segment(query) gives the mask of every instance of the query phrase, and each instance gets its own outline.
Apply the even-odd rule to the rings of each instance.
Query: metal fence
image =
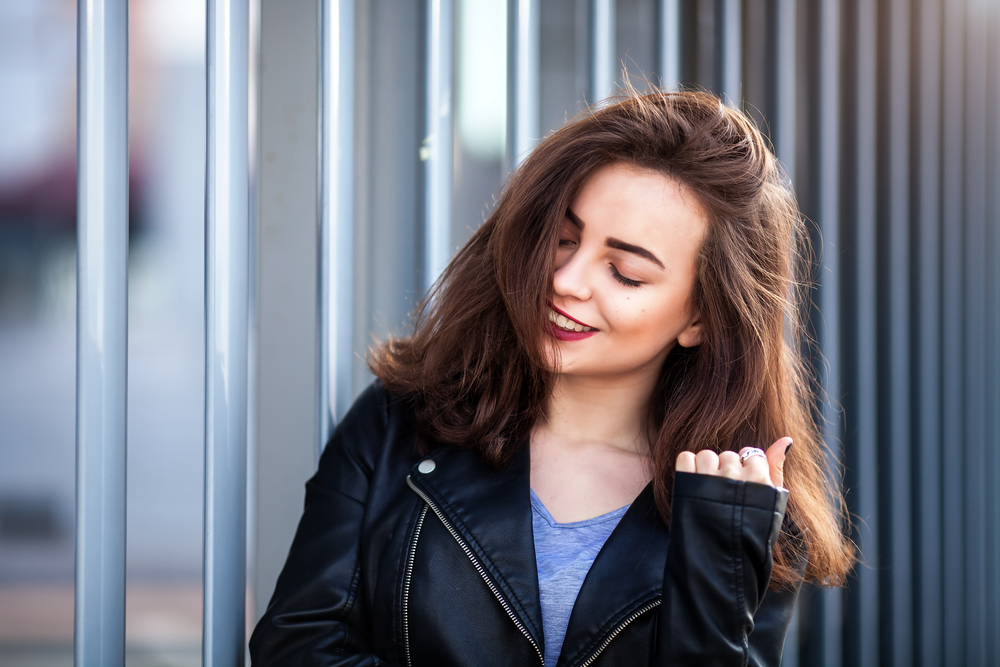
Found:
[[[400,330],[412,306],[478,221],[463,198],[473,186],[493,193],[538,138],[614,90],[625,68],[635,82],[712,89],[757,119],[791,177],[820,249],[812,326],[824,357],[816,361],[831,398],[822,404],[829,444],[843,466],[845,489],[863,559],[844,590],[805,589],[786,646],[785,665],[991,665],[1000,660],[1000,441],[1000,3],[983,0],[506,0],[506,44],[506,140],[499,152],[474,159],[457,129],[467,53],[460,45],[468,1],[446,0],[400,3],[383,0],[261,0],[260,150],[297,164],[314,179],[299,179],[306,214],[278,221],[268,202],[275,174],[259,161],[259,230],[273,224],[306,231],[301,262],[316,268],[297,295],[300,317],[309,323],[306,371],[285,370],[288,336],[272,335],[267,315],[279,298],[269,265],[272,241],[249,224],[247,0],[209,0],[206,291],[205,665],[231,665],[243,660],[248,303],[260,336],[249,360],[256,369],[256,477],[252,481],[258,508],[252,562],[255,616],[261,612],[289,542],[305,477],[282,468],[297,447],[312,465],[335,420],[367,381],[363,358],[372,336]],[[126,1],[79,2],[79,206],[77,664],[121,664],[123,659],[124,557],[126,136]],[[271,133],[287,119],[269,110],[286,75],[305,80],[305,105],[320,146]],[[265,387],[281,379],[303,386],[312,399],[307,442],[289,443]],[[291,499],[284,516],[264,513],[262,492]]]

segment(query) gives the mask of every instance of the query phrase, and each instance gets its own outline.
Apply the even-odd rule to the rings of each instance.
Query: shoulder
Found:
[[[369,478],[380,460],[386,455],[387,450],[401,448],[410,449],[413,445],[412,411],[407,400],[386,390],[380,380],[375,380],[358,397],[337,425],[321,456],[319,467],[315,480],[323,485],[343,486],[345,476],[353,477],[360,473],[362,477]]]

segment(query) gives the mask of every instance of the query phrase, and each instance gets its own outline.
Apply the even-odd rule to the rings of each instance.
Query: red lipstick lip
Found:
[[[552,321],[546,322],[546,331],[554,338],[561,341],[574,341],[588,338],[596,334],[598,330],[594,329],[590,331],[583,332],[567,331],[555,325]]]
[[[591,325],[584,323],[574,318],[568,314],[556,307],[549,301],[547,301],[547,305],[559,314],[574,322],[583,326],[591,328],[594,331],[600,331],[596,327],[592,327]]]

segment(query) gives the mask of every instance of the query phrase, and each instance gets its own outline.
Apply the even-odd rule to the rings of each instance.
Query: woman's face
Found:
[[[702,326],[690,303],[699,251],[709,222],[693,194],[670,177],[626,164],[613,164],[600,169],[586,182],[564,218],[556,259],[549,315],[549,357],[562,375],[655,382],[670,350],[676,342],[685,347],[701,344]]]

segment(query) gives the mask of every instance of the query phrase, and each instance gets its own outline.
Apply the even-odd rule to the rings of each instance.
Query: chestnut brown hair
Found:
[[[672,348],[652,400],[653,420],[659,431],[650,437],[654,492],[659,512],[669,524],[675,458],[681,450],[765,448],[784,434],[795,438],[783,472],[790,494],[786,527],[774,550],[773,586],[788,585],[797,579],[804,559],[806,579],[826,585],[840,584],[853,562],[853,546],[845,537],[844,501],[821,436],[815,411],[818,389],[804,357],[805,280],[812,266],[807,231],[792,193],[763,137],[748,118],[705,92],[638,94],[629,90],[617,102],[589,113],[546,137],[510,177],[491,215],[450,263],[415,314],[412,336],[387,340],[372,351],[369,365],[387,389],[409,399],[425,441],[473,446],[491,463],[502,467],[527,439],[533,425],[541,416],[553,382],[544,359],[543,335],[559,234],[568,206],[591,175],[606,164],[625,163],[666,175],[693,192],[709,219],[708,230],[700,251],[692,302],[703,324],[703,344],[689,348]]]

